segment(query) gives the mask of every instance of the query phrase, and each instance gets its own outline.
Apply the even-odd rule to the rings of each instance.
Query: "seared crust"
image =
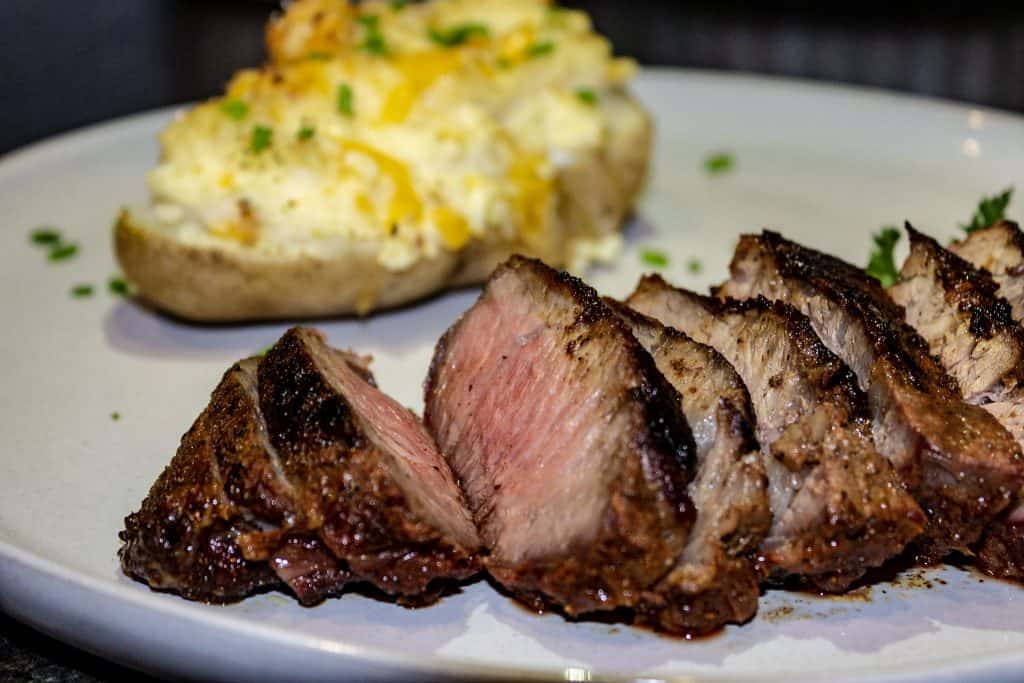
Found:
[[[1024,234],[1016,222],[1001,220],[990,226],[973,232],[963,239],[952,243],[948,249],[977,267],[989,272],[999,287],[998,294],[1006,299],[1012,307],[1012,317],[1018,321],[1024,321]]]
[[[303,496],[307,520],[334,554],[345,560],[355,573],[389,595],[422,596],[435,578],[463,579],[474,574],[479,567],[474,547],[461,547],[417,511],[415,502],[395,479],[397,470],[381,461],[389,457],[368,438],[365,427],[358,422],[347,400],[325,381],[300,328],[292,328],[267,353],[259,368],[259,396],[271,443],[281,456],[281,464],[288,479],[296,483]]]
[[[686,548],[673,571],[646,595],[646,603],[635,611],[637,620],[671,632],[706,633],[729,623],[744,623],[755,614],[759,593],[759,576],[751,557],[770,526],[771,518],[766,489],[767,481],[753,429],[754,414],[746,387],[731,365],[711,347],[694,341],[682,333],[636,311],[615,300],[605,299],[605,303],[626,323],[679,394],[683,411],[691,425],[699,425],[700,435],[695,434],[699,462],[697,474],[690,485],[690,495],[697,510],[697,519]]]
[[[977,269],[951,251],[941,247],[936,240],[918,231],[909,222],[904,225],[910,241],[912,251],[921,252],[922,256],[934,262],[935,273],[941,283],[949,304],[970,317],[970,332],[976,336],[988,339],[1001,332],[1020,336],[1019,329],[1013,322],[1010,305],[997,294],[998,286],[989,273]]]
[[[867,570],[896,554],[919,533],[925,520],[922,512],[901,486],[891,466],[873,447],[867,422],[867,401],[857,387],[855,375],[818,339],[806,317],[787,304],[760,298],[742,301],[720,300],[671,287],[656,275],[643,278],[627,303],[714,346],[733,363],[752,393],[772,498],[773,524],[759,552],[771,579],[797,576],[822,590],[842,591]]]
[[[1013,522],[1006,519],[996,521],[987,529],[984,537],[976,550],[975,563],[979,569],[994,577],[1024,583],[1024,522]]]
[[[958,381],[961,392],[969,402],[979,404],[1004,399],[1024,381],[1024,329],[1013,320],[1009,303],[997,294],[999,287],[988,272],[977,268],[906,223],[906,229],[911,243],[911,253],[901,269],[900,280],[889,291],[894,301],[905,308],[908,320],[922,335],[951,376]],[[949,318],[947,325],[940,325],[942,318]]]
[[[297,328],[288,332],[261,360],[251,358],[234,366],[214,391],[210,403],[184,438],[178,453],[158,479],[139,511],[127,517],[121,553],[123,571],[155,588],[177,592],[189,599],[219,602],[241,599],[258,588],[288,586],[304,605],[341,593],[350,581],[368,582],[403,604],[426,604],[437,599],[443,586],[437,581],[467,578],[479,570],[474,533],[466,518],[470,546],[452,540],[423,513],[395,478],[396,471],[357,420],[349,403],[327,384],[310,356],[310,331]],[[359,358],[333,351],[366,381],[373,379]]]
[[[517,598],[536,608],[555,605],[572,615],[639,605],[642,591],[652,586],[669,571],[682,550],[696,514],[685,490],[695,468],[693,439],[679,408],[679,396],[657,369],[653,360],[590,288],[572,276],[555,271],[538,261],[515,256],[496,270],[477,303],[454,324],[438,342],[425,387],[425,421],[463,484],[484,543],[492,551],[484,561],[489,572]],[[605,490],[587,492],[603,502],[595,530],[543,557],[510,558],[499,553],[502,531],[494,501],[501,484],[491,481],[479,454],[466,458],[463,441],[473,441],[461,425],[449,442],[449,420],[481,411],[504,386],[468,386],[472,403],[467,406],[445,392],[464,380],[455,369],[460,366],[459,341],[479,306],[501,304],[491,293],[495,283],[508,279],[555,303],[550,311],[534,306],[545,328],[555,331],[561,341],[559,362],[568,363],[580,373],[591,372],[598,350],[611,346],[627,360],[616,372],[623,389],[608,397],[608,406],[626,422],[616,421],[615,429],[624,424],[626,432],[614,437],[614,451],[600,453],[614,473]],[[509,403],[503,419],[513,420],[517,406]],[[467,485],[467,480],[480,481],[479,472],[485,472],[481,486]],[[507,361],[505,356],[491,360],[494,366]],[[523,400],[543,400],[540,396],[528,395]],[[547,501],[537,500],[538,513]]]
[[[254,378],[256,359],[248,359],[228,369],[212,396],[209,404],[183,438],[178,452],[155,482],[139,511],[128,516],[119,537],[124,543],[119,553],[124,572],[156,589],[174,591],[191,600],[226,602],[236,601],[261,588],[280,585],[280,580],[265,561],[247,561],[237,540],[240,534],[256,531],[255,519],[279,520],[294,509],[287,497],[280,497],[259,437],[260,427],[252,394],[246,389],[247,378]]]
[[[1024,466],[1018,446],[993,417],[983,409],[968,404],[959,396],[959,387],[931,354],[926,341],[904,321],[904,309],[891,300],[878,282],[863,271],[832,256],[790,242],[777,233],[765,230],[761,235],[742,235],[731,265],[732,279],[717,290],[722,295],[745,297],[759,295],[788,301],[807,314],[825,344],[848,362],[869,398],[874,419],[873,431],[878,449],[892,461],[930,519],[917,553],[922,562],[937,560],[953,549],[968,553],[984,527],[1005,509],[1024,478]]]

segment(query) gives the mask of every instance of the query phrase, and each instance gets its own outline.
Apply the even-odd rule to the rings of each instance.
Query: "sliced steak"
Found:
[[[673,569],[687,542],[695,513],[686,492],[694,467],[694,441],[679,407],[679,395],[658,371],[653,360],[588,286],[537,261],[514,257],[494,271],[477,302],[444,334],[437,347],[425,389],[425,421],[461,482],[488,554],[486,565],[492,576],[516,597],[534,606],[557,605],[570,615],[638,606],[643,596]]]
[[[1002,220],[988,227],[972,232],[965,238],[950,245],[950,250],[976,267],[987,270],[992,276],[999,288],[997,293],[1009,302],[1012,308],[1012,317],[1019,322],[1024,321],[1024,233],[1015,222]]]
[[[1010,304],[996,293],[998,287],[988,272],[980,270],[907,224],[906,228],[910,241],[910,253],[900,272],[900,280],[888,291],[894,301],[905,308],[906,320],[926,341],[931,352],[958,384],[964,398],[974,405],[1013,404],[992,410],[996,417],[1007,416],[1024,398],[1020,392],[1024,383],[1024,330],[1012,319]],[[1003,423],[1017,439],[1021,439],[1021,416]]]
[[[760,235],[743,235],[731,263],[732,279],[717,290],[720,295],[741,298],[758,296],[787,301],[805,313],[826,345],[849,364],[869,398],[874,421],[873,432],[876,446],[894,464],[930,520],[916,552],[920,561],[936,561],[952,550],[968,552],[985,527],[1005,509],[1024,478],[1024,465],[1018,445],[989,413],[962,400],[955,382],[930,353],[927,343],[904,321],[904,310],[890,299],[878,282],[859,269],[831,256],[789,242],[776,233],[767,230]]]
[[[120,556],[124,572],[156,589],[176,592],[189,599],[220,603],[237,600],[265,586],[277,586],[280,581],[268,562],[245,560],[238,542],[238,534],[259,530],[262,520],[282,519],[291,509],[286,485],[277,479],[268,455],[255,392],[257,359],[247,359],[230,368],[214,391],[209,404],[183,438],[177,453],[156,481],[138,511],[126,517]],[[231,491],[236,499],[230,497],[226,478],[232,477]]]
[[[1024,444],[1024,329],[1012,318],[1010,304],[997,293],[1000,288],[988,271],[979,269],[908,225],[911,251],[901,270],[899,282],[888,290],[892,298],[906,309],[906,320],[927,342],[932,352],[958,383],[964,399],[989,411],[1013,436],[1019,444]],[[987,530],[978,552],[979,563],[987,572],[1000,576],[1024,579],[1024,506],[1018,504],[1005,519],[997,522]],[[990,240],[977,243],[1002,246]]]
[[[692,430],[696,446],[697,474],[687,489],[698,514],[691,535],[675,568],[661,581],[642,610],[641,618],[672,632],[704,633],[728,623],[743,623],[755,614],[759,595],[759,577],[751,558],[771,524],[764,467],[754,433],[754,414],[746,387],[731,365],[716,351],[617,302],[605,300],[611,309],[625,322],[641,345],[651,354],[658,368],[680,394],[682,410]]]
[[[258,588],[283,583],[306,605],[340,593],[349,582],[365,581],[406,604],[424,604],[437,598],[440,580],[466,578],[479,570],[477,535],[451,471],[416,416],[376,389],[364,359],[328,347],[319,332],[295,327],[260,360],[245,360],[230,370],[137,513],[127,517],[121,558],[125,572],[158,588],[176,591],[193,600],[224,601],[238,599]]]
[[[638,310],[654,317],[715,348],[734,366],[751,394],[768,477],[772,525],[760,549],[773,579],[799,576],[825,590],[842,590],[868,569],[899,553],[920,531],[925,520],[922,511],[901,486],[891,465],[875,450],[870,437],[865,396],[858,390],[853,372],[820,342],[805,316],[786,304],[764,300],[722,301],[672,287],[656,276],[645,277],[626,303]]]

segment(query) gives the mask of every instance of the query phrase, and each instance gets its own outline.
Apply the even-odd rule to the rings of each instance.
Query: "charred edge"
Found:
[[[259,404],[266,423],[271,444],[284,453],[308,450],[310,446],[323,448],[335,444],[358,446],[363,442],[363,436],[355,424],[347,401],[326,384],[302,337],[302,328],[295,327],[289,330],[266,354],[258,368]]]
[[[731,433],[741,439],[744,447],[748,450],[760,449],[752,425],[754,412],[748,389],[725,358],[712,347],[694,340],[684,333],[653,318],[631,308],[624,303],[605,296],[602,300],[612,311],[630,324],[649,326],[659,331],[663,339],[672,342],[680,342],[701,349],[711,361],[720,365],[735,378],[733,383],[738,396],[738,400],[720,397],[718,403],[719,409],[725,409],[729,417],[728,425]],[[665,286],[669,286],[658,276],[651,276],[661,282]]]
[[[975,267],[951,251],[940,246],[936,240],[919,232],[908,221],[904,226],[911,243],[911,249],[922,253],[934,263],[936,273],[946,296],[947,303],[956,306],[958,310],[970,317],[969,329],[972,335],[979,338],[988,339],[1001,332],[1013,335],[1020,344],[1024,344],[1024,333],[1012,318],[1010,304],[997,294],[999,287],[990,274]]]
[[[1007,236],[1008,240],[1012,245],[1021,255],[1024,259],[1024,235],[1017,222],[1003,219],[978,232],[1001,231]]]
[[[581,307],[577,318],[577,324],[592,324],[603,318],[610,318],[611,314],[595,290],[580,279],[564,271],[558,271],[539,260],[518,255],[513,255],[491,275],[495,279],[501,271],[508,270],[525,270],[542,279],[550,286],[566,293]]]
[[[827,348],[815,331],[808,318],[796,308],[783,301],[771,301],[762,296],[743,300],[729,298],[719,299],[697,295],[706,309],[715,314],[739,314],[752,313],[773,315],[784,324],[788,338],[792,340],[803,358],[805,369],[812,369],[820,388],[829,392],[839,393],[852,411],[851,417],[866,417],[870,414],[866,395],[859,390],[855,374],[842,360]]]
[[[696,447],[689,426],[681,412],[681,399],[678,393],[657,369],[653,359],[630,335],[629,339],[634,347],[634,352],[641,374],[641,384],[632,391],[633,399],[644,407],[644,417],[652,448],[657,455],[652,463],[657,469],[667,495],[678,513],[680,521],[684,521],[690,526],[697,515],[686,490],[696,471]]]
[[[903,373],[907,382],[919,391],[927,392],[932,385],[958,396],[958,388],[953,379],[944,372],[923,338],[905,322],[905,311],[889,297],[880,283],[859,268],[833,256],[792,242],[772,230],[764,230],[760,236],[744,235],[740,242],[755,240],[768,251],[775,266],[783,278],[801,280],[845,311],[852,313],[864,326],[868,339],[878,353],[890,359],[895,367]],[[922,361],[931,367],[922,367]]]
[[[991,229],[1001,229],[1005,231],[1013,245],[1021,254],[1024,258],[1024,233],[1016,222],[1007,220],[1002,220],[993,225]]]

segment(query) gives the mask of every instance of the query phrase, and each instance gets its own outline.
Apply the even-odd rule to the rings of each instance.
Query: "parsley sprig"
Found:
[[[883,287],[888,287],[894,284],[898,279],[898,270],[895,264],[894,253],[895,247],[901,236],[900,230],[893,226],[885,226],[872,236],[874,246],[870,254],[866,270],[867,274],[879,280]]]
[[[1014,188],[1010,187],[999,194],[989,197],[982,198],[969,223],[961,224],[960,226],[967,234],[989,226],[1005,218],[1005,212],[1012,198]]]

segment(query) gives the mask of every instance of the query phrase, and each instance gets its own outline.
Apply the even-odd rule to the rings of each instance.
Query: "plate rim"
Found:
[[[157,592],[126,590],[127,584],[93,576],[46,557],[30,549],[0,538],[0,580],[19,574],[62,585],[83,595],[87,593],[112,599],[121,607],[130,606],[163,615],[252,638],[254,642],[285,642],[297,652],[312,651],[323,653],[325,641],[308,634],[296,634],[225,614],[196,609],[192,603],[179,599],[169,600]],[[1024,114],[927,95],[902,93],[871,86],[820,81],[815,79],[660,66],[643,66],[637,79],[682,79],[788,89],[795,88],[812,95],[832,95],[879,98],[896,106],[909,104],[952,112],[980,111],[1003,124],[1024,127]],[[491,679],[564,680],[564,676],[546,670],[513,668],[497,665],[480,665],[438,654],[427,660],[417,660],[398,651],[389,651],[333,640],[328,654],[341,662],[401,669],[409,676],[428,674]],[[152,119],[169,116],[195,104],[188,102],[154,108],[80,126],[24,145],[0,155],[0,183],[18,172],[24,164],[42,163],[55,148],[81,145],[125,126],[148,125]],[[843,680],[908,680],[927,675],[932,680],[960,680],[964,676],[986,676],[992,680],[1011,680],[1015,670],[1024,667],[1024,653],[1006,652],[962,660],[900,666],[881,674],[861,669],[839,674]],[[24,615],[42,602],[37,596],[18,597],[0,582],[0,607],[20,621],[103,657],[124,662],[110,649],[86,644],[67,629],[62,629]],[[655,680],[717,683],[723,680],[746,681],[765,680],[748,674],[715,673],[660,677]],[[819,674],[780,674],[770,680],[819,680]],[[599,680],[618,680],[627,678],[617,673],[608,678],[599,671],[593,673]],[[63,615],[74,614],[74,602],[64,608]],[[935,667],[948,666],[944,671],[936,672]],[[8,604],[18,605],[16,610],[7,609]]]

